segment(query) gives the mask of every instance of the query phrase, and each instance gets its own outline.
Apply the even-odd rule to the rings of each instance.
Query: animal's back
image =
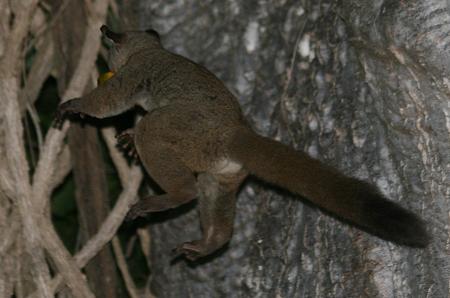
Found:
[[[213,109],[222,110],[222,115],[224,112],[230,113],[235,117],[240,117],[241,111],[238,101],[221,80],[204,67],[186,58],[160,48],[157,54],[157,60],[152,57],[152,61],[149,67],[151,72],[151,79],[152,84],[151,88],[152,98],[159,98],[169,102],[176,102],[183,101],[198,105],[199,109],[203,107]]]

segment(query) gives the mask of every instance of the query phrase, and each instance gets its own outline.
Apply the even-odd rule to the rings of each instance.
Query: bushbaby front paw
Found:
[[[133,130],[131,129],[127,129],[116,136],[117,141],[120,148],[127,152],[127,155],[135,159],[138,159],[138,154],[135,145],[134,141],[134,137],[135,135]]]
[[[78,111],[80,98],[74,98],[76,99],[69,100],[59,105],[56,112],[55,118],[54,125],[56,128],[60,128],[62,125],[66,117],[73,114],[80,114],[81,117],[85,116]]]

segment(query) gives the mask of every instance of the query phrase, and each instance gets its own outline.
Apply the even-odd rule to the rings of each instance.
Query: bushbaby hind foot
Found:
[[[125,221],[130,221],[134,220],[139,217],[143,217],[147,215],[148,213],[145,209],[141,208],[141,207],[138,202],[137,204],[133,205],[127,214],[125,218]]]
[[[203,253],[203,248],[201,243],[200,245],[200,241],[193,241],[191,242],[186,242],[179,245],[177,247],[173,249],[173,253],[177,256],[182,256],[186,257],[189,261],[194,261],[201,257],[207,255]]]

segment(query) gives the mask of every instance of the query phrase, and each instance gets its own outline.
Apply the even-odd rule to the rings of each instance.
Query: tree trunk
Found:
[[[220,77],[238,97],[248,118],[258,132],[286,143],[340,169],[344,173],[376,184],[386,196],[423,217],[433,236],[433,243],[425,250],[412,249],[388,243],[348,225],[305,205],[296,197],[273,189],[251,178],[240,191],[234,235],[228,247],[202,264],[190,266],[184,262],[171,262],[170,250],[181,242],[196,239],[200,233],[197,213],[193,208],[182,209],[155,216],[151,227],[153,263],[153,291],[159,297],[446,297],[449,293],[449,252],[445,245],[449,240],[449,205],[446,199],[449,194],[450,126],[448,45],[449,9],[446,1],[373,1],[367,0],[331,1],[190,1],[141,1],[141,26],[145,29],[152,27],[161,33],[166,47],[204,65]]]
[[[85,244],[91,237],[97,233],[100,226],[108,214],[109,210],[109,200],[104,161],[101,152],[99,139],[96,127],[90,125],[72,124],[68,134],[73,166],[73,171],[76,188],[76,197],[80,230],[81,243]],[[90,285],[97,298],[103,297],[108,298],[117,297],[118,283],[115,261],[110,245],[106,245],[99,253],[86,267],[86,274]]]

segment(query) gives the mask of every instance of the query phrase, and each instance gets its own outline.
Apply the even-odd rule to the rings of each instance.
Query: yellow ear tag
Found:
[[[98,84],[100,85],[104,83],[112,77],[113,77],[115,73],[110,71],[104,73],[99,75],[98,80]]]

